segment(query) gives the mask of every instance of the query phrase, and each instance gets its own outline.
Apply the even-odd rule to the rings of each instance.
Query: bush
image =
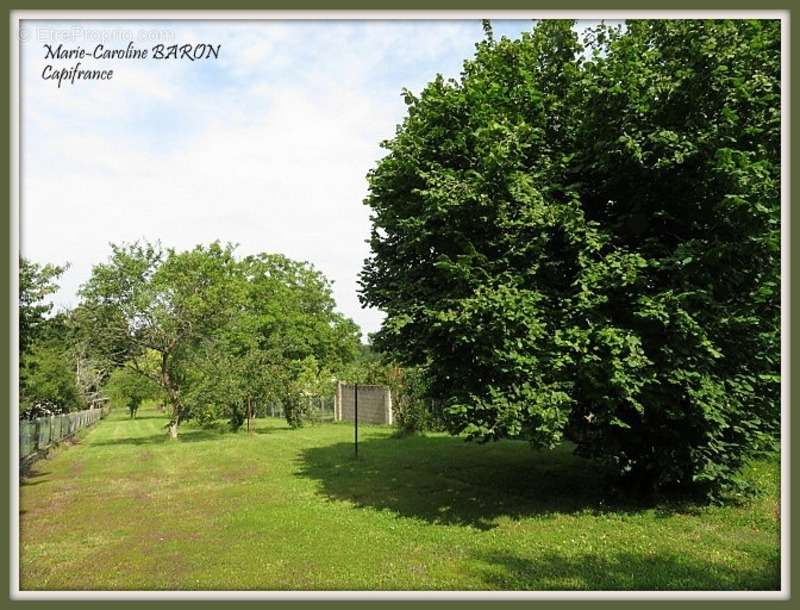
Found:
[[[72,359],[58,344],[36,343],[29,350],[22,363],[21,369],[20,408],[23,413],[29,410],[46,410],[58,413],[64,413],[80,409],[82,405],[76,381],[76,374],[71,365]]]
[[[436,408],[434,401],[428,398],[429,390],[424,370],[420,368],[402,368],[395,365],[389,365],[386,370],[383,383],[389,386],[392,393],[392,401],[394,425],[398,428],[398,433],[402,436],[423,433],[427,431],[444,430],[444,424],[441,417],[440,409]]]

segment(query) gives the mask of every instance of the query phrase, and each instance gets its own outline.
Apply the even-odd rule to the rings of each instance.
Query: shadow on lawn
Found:
[[[630,552],[621,552],[608,556],[583,553],[568,557],[554,553],[545,553],[533,559],[521,557],[506,553],[491,553],[479,555],[475,558],[486,567],[480,569],[478,575],[486,584],[487,588],[509,590],[568,590],[572,589],[597,590],[780,590],[780,572],[778,560],[760,570],[736,568],[690,557],[666,554],[647,555]]]
[[[301,455],[299,475],[319,481],[321,493],[331,499],[350,501],[358,506],[392,510],[402,516],[421,519],[432,523],[467,525],[481,529],[493,529],[496,518],[571,513],[588,510],[594,512],[634,512],[653,506],[636,501],[608,496],[603,473],[594,463],[574,456],[566,445],[551,451],[533,451],[526,443],[507,441],[489,444],[466,443],[463,439],[436,436],[365,440],[360,443],[360,458],[353,458],[353,444],[346,443],[306,449]]]
[[[45,479],[31,480],[27,478],[20,478],[20,487],[29,487],[38,485],[49,482],[49,479]]]
[[[261,428],[255,428],[253,431],[254,434],[259,435],[272,434],[278,432],[284,432],[293,430],[287,425],[285,426],[273,426]],[[241,433],[247,434],[246,430]]]
[[[20,473],[20,478],[19,482],[20,486],[35,486],[40,484],[49,482],[50,479],[45,477],[51,474],[50,472],[37,470],[33,467],[29,467],[28,469]]]
[[[177,443],[217,440],[238,435],[246,436],[248,433],[243,429],[235,433],[231,432],[227,425],[221,424],[206,428],[200,428],[180,429]],[[166,424],[161,432],[145,436],[136,436],[92,442],[90,446],[146,445],[172,443],[168,436]],[[252,434],[259,435],[270,434],[291,429],[287,427],[271,426],[264,428],[256,428]]]
[[[168,436],[166,428],[161,432],[146,436],[134,436],[122,438],[91,442],[89,446],[94,447],[128,445],[142,445],[163,444],[173,442]],[[219,439],[225,436],[225,432],[215,429],[206,430],[204,429],[197,429],[195,430],[188,430],[179,432],[177,443],[205,441]]]

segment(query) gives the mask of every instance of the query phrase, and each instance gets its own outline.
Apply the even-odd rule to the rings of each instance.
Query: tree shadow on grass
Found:
[[[266,427],[256,428],[251,432],[257,435],[263,435],[272,434],[278,432],[284,432],[293,430],[287,425],[285,426],[272,426]],[[248,434],[245,430],[243,434]]]
[[[148,445],[174,443],[187,443],[220,439],[227,433],[216,429],[197,429],[180,431],[176,442],[170,439],[166,429],[162,432],[145,436],[133,436],[122,438],[99,441],[94,441],[89,444],[90,447],[98,447],[128,445]]]
[[[20,473],[20,478],[19,482],[20,486],[33,486],[48,482],[50,478],[44,478],[51,474],[49,471],[42,471],[32,467],[28,467],[28,469]]]
[[[534,558],[521,557],[510,553],[496,552],[483,554],[474,557],[479,561],[478,575],[488,588],[506,590],[635,590],[649,591],[670,590],[780,590],[780,568],[778,560],[759,569],[738,568],[695,557],[671,554],[646,555],[633,552],[621,552],[600,556],[589,553],[582,553],[567,557],[549,551]]]
[[[218,440],[226,437],[235,436],[247,437],[249,433],[244,429],[233,432],[225,422],[216,422],[207,427],[195,427],[191,423],[189,428],[182,427],[179,431],[177,443],[185,443]],[[146,445],[160,444],[176,442],[169,438],[166,424],[161,432],[144,436],[135,436],[91,442],[89,446]],[[291,429],[287,426],[268,426],[255,428],[251,434],[258,435],[270,434]]]
[[[348,501],[358,506],[390,510],[402,516],[420,519],[431,523],[467,525],[481,529],[492,529],[500,517],[516,518],[535,515],[550,515],[589,511],[597,513],[640,511],[653,505],[640,501],[609,495],[603,471],[594,463],[574,456],[571,447],[563,446],[551,451],[534,451],[524,442],[505,441],[487,444],[468,443],[458,438],[437,436],[378,439],[370,439],[359,443],[359,459],[354,459],[353,444],[343,443],[306,449],[301,455],[298,475],[319,481],[321,493],[330,499]]]
[[[49,479],[30,480],[26,478],[20,478],[20,487],[30,487],[38,485],[49,482]]]

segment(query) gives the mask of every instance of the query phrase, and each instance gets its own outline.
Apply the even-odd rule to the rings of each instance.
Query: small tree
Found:
[[[159,400],[162,396],[161,387],[153,380],[158,369],[158,354],[151,353],[140,360],[138,366],[148,371],[148,375],[144,375],[130,365],[125,366],[115,369],[111,374],[103,389],[110,399],[112,407],[126,408],[130,412],[131,418],[135,416],[144,400]]]

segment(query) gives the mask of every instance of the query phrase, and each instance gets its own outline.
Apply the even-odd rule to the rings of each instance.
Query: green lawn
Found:
[[[387,427],[361,427],[360,459],[353,459],[351,424],[320,424],[292,432],[278,419],[258,420],[255,434],[233,434],[184,425],[178,443],[165,439],[165,417],[153,410],[143,410],[135,421],[118,411],[92,429],[78,446],[60,449],[52,458],[38,462],[20,489],[21,589],[254,589],[258,590],[597,589],[779,589],[778,461],[759,463],[749,470],[763,493],[742,507],[628,506],[609,501],[591,464],[570,456],[570,451],[534,452],[524,443],[508,442],[480,445],[440,435],[395,440]]]

